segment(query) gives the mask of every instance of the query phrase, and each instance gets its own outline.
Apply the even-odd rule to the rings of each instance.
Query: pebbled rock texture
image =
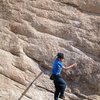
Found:
[[[63,52],[65,55],[65,59],[64,63],[66,67],[71,64],[75,62],[78,64],[76,68],[63,73],[63,77],[67,82],[69,87],[66,91],[66,96],[67,100],[100,100],[100,0],[0,0],[0,100],[17,100],[22,94],[27,87],[38,75],[42,71],[43,73],[34,83],[23,97],[22,100],[53,100],[53,96],[54,88],[53,82],[49,78],[49,76],[51,71],[48,67],[52,65],[52,62],[58,52]]]

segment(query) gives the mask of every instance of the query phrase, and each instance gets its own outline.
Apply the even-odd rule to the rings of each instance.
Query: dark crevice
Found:
[[[15,86],[22,90],[25,90],[16,84],[14,84]]]
[[[30,99],[32,99],[32,97],[28,96],[30,95],[25,94],[26,97]]]
[[[100,57],[98,55],[98,57],[92,54],[88,53],[86,53],[86,55],[93,59],[95,61],[99,63],[100,63]]]
[[[20,67],[13,64],[12,64],[14,67],[21,71],[25,73],[25,69],[24,68],[20,68]]]
[[[80,9],[79,6],[76,5],[72,3],[60,1],[53,0],[56,2],[60,2],[61,3],[72,7],[75,8],[80,11],[82,12],[84,11]]]
[[[96,55],[84,50],[84,48],[82,46],[81,48],[77,46],[77,50],[78,49],[89,57],[93,59],[95,61],[99,63],[100,63],[100,58],[97,56]]]
[[[83,100],[83,99],[87,99],[88,97],[86,95],[79,93],[72,93],[74,94],[78,97]],[[39,85],[35,85],[35,86],[40,88],[46,90],[46,91],[54,94],[54,91],[48,89]],[[90,100],[90,99],[89,98],[89,100]]]
[[[26,86],[26,84],[24,84],[15,80],[14,79],[9,77],[6,75],[2,73],[0,73],[0,74],[13,81],[18,83],[19,84],[24,85],[22,86]]]
[[[15,50],[10,50],[9,52],[13,55],[19,57],[20,57],[20,52],[18,52]]]
[[[45,60],[44,61],[40,61],[35,58],[32,57],[25,52],[25,53],[29,58],[33,60],[38,64],[41,71],[44,72],[44,75],[46,70],[50,71],[51,69],[51,67],[47,64]]]
[[[78,93],[74,93],[75,95],[83,100],[84,99],[88,99],[88,97],[86,95]]]
[[[81,11],[82,10],[78,7],[80,6],[78,6],[74,4],[70,3],[66,2],[68,3],[64,2],[62,2],[60,3],[66,4],[75,8]]]
[[[54,93],[54,91],[48,89],[42,86],[38,85],[35,84],[35,86],[43,89],[51,93]]]
[[[93,12],[84,10],[85,9],[82,9],[78,6],[72,3],[60,1],[53,0],[56,2],[59,2],[66,5],[70,6],[77,9],[78,10],[83,13],[90,15],[100,16],[100,14],[98,13]]]

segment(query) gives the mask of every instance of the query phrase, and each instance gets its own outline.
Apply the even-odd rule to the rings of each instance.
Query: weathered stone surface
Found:
[[[56,0],[54,1],[59,1],[63,3],[68,4],[70,6],[76,7],[78,10],[83,11],[90,12],[98,14],[100,14],[100,1],[98,0]]]
[[[5,75],[0,74],[0,100],[18,100],[18,98],[24,90],[25,88],[26,87],[14,81],[9,78],[4,76]]]
[[[78,66],[76,68],[63,73],[63,75],[68,84],[70,92],[68,94],[66,89],[66,98],[69,100],[82,100],[82,99],[86,100],[90,99],[91,100],[99,100],[100,90],[100,1],[98,0],[0,0],[0,100],[17,100],[30,83],[36,78],[41,71],[44,73],[37,79],[29,90],[26,94],[21,100],[53,100],[53,96],[54,88],[53,82],[49,79],[50,69],[49,72],[46,68],[51,65],[53,60],[58,52],[63,52],[65,55],[65,59],[64,64],[67,66],[77,61]],[[78,92],[78,95],[72,94]]]

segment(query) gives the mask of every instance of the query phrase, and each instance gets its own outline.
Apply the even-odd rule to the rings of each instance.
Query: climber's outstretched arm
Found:
[[[67,67],[63,66],[64,71],[65,70],[68,70],[69,69],[77,66],[77,63],[75,63]]]

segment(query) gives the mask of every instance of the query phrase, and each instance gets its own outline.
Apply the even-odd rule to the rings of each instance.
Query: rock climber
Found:
[[[54,100],[58,100],[58,98],[64,99],[65,97],[64,96],[64,92],[67,85],[67,84],[61,76],[62,69],[67,70],[73,67],[77,66],[77,64],[75,63],[67,67],[64,67],[63,62],[64,58],[64,54],[62,53],[58,53],[56,58],[53,63],[52,73],[51,78],[53,78],[53,80],[55,87]]]

